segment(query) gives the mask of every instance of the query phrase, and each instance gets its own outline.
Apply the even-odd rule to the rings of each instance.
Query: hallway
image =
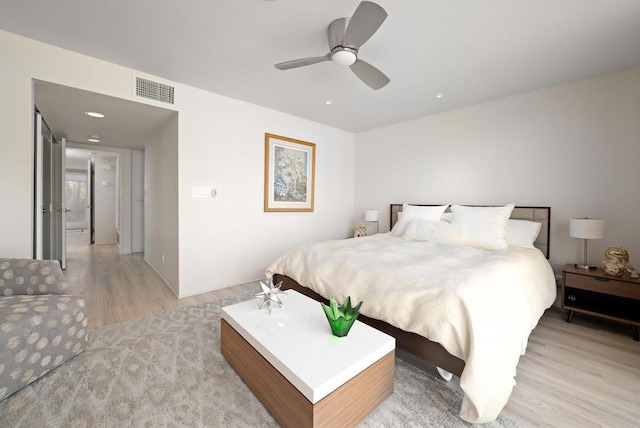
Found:
[[[90,329],[181,307],[189,306],[252,289],[257,289],[255,283],[244,284],[195,296],[178,299],[155,271],[143,260],[143,253],[136,253],[129,255],[120,255],[117,244],[88,245],[88,231],[67,231],[67,266],[65,276],[74,289],[86,299]]]

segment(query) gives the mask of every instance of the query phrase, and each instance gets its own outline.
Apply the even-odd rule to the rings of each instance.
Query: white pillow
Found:
[[[443,213],[449,205],[439,206],[418,206],[403,204],[402,214],[393,228],[392,233],[393,236],[402,236],[403,232],[407,225],[411,220],[418,219],[432,221],[440,221]]]
[[[509,204],[503,207],[473,207],[453,205],[451,208],[453,215],[452,224],[460,230],[461,234],[461,242],[470,246],[492,250],[506,249],[508,246],[506,240],[506,225],[509,218],[514,207],[514,204]]]
[[[415,219],[409,222],[406,227],[402,236],[403,239],[407,240],[428,242],[440,244],[444,244],[459,243],[460,235],[457,228],[454,227],[451,223],[444,221],[434,221]]]
[[[508,246],[512,247],[535,248],[533,244],[537,238],[541,229],[541,223],[524,220],[509,219],[506,226],[506,239]]]

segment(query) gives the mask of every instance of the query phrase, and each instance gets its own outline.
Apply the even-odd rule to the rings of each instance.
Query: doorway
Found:
[[[65,178],[66,208],[68,211],[66,217],[66,230],[71,231],[78,230],[83,231],[89,229],[90,211],[91,207],[90,200],[90,195],[88,174],[87,170],[67,168]]]
[[[96,161],[94,172],[111,171],[115,177],[94,180],[95,188],[93,193],[88,180],[86,186],[78,175],[62,176],[61,181],[73,198],[64,202],[70,222],[63,222],[66,229],[82,231],[87,221],[90,230],[91,223],[98,224],[101,219],[92,217],[89,211],[83,218],[80,208],[88,200],[88,205],[95,208],[99,203],[91,200],[99,190],[114,189],[115,213],[106,215],[117,223],[111,229],[114,233],[120,254],[148,251],[145,244],[154,234],[144,232],[149,226],[148,216],[153,213],[146,209],[146,198],[145,168],[148,162],[155,172],[158,166],[156,156],[149,162],[146,158],[146,145],[155,141],[156,135],[164,129],[167,123],[177,117],[177,112],[160,106],[137,102],[132,99],[124,99],[34,79],[33,84],[34,103],[47,121],[49,133],[59,140],[65,137],[68,148],[79,148],[91,151],[107,151],[116,157],[109,171]],[[69,170],[88,170],[84,165],[77,167],[68,164]],[[103,118],[96,118],[90,113],[100,112]],[[177,137],[169,144],[177,146]],[[172,258],[172,263],[178,260],[177,256]],[[167,233],[166,228],[160,232]]]
[[[144,152],[103,146],[99,149],[85,144],[68,143],[66,150],[67,174],[67,201],[69,213],[73,213],[73,206],[77,207],[76,213],[67,220],[68,235],[78,241],[77,234],[88,228],[87,241],[93,244],[118,244],[120,254],[144,251],[144,244],[137,237],[144,236],[144,211],[136,209],[138,194],[136,189],[143,188],[144,176]]]

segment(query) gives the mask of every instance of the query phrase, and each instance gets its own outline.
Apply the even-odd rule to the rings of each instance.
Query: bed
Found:
[[[364,301],[359,319],[395,337],[399,348],[428,363],[460,376],[460,384],[465,394],[460,414],[463,419],[476,423],[494,420],[508,400],[514,384],[515,368],[520,356],[524,353],[529,335],[543,313],[555,300],[556,287],[553,273],[548,260],[550,207],[510,207],[502,225],[503,235],[507,223],[539,223],[538,233],[530,248],[512,247],[489,250],[447,239],[439,241],[415,239],[416,224],[427,226],[428,236],[444,236],[443,230],[454,230],[441,219],[450,214],[439,214],[438,222],[411,220],[409,213],[443,206],[394,204],[390,206],[391,232],[365,237],[311,244],[292,249],[276,260],[267,270],[267,276],[283,283],[283,289],[291,288],[323,302],[331,295],[341,302],[348,294],[354,302]],[[498,207],[467,207],[453,206],[455,216],[462,220],[464,213],[490,210]],[[405,229],[397,232],[398,214],[404,210],[402,218]]]

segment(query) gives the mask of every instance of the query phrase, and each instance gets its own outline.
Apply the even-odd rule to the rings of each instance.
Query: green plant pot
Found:
[[[331,319],[327,316],[327,319],[330,325],[333,335],[339,337],[343,337],[347,335],[355,321],[358,315],[355,315],[354,317],[348,320],[343,317],[339,317],[336,321]]]
[[[332,334],[337,337],[342,337],[346,336],[359,314],[359,310],[363,302],[360,302],[356,307],[352,307],[351,304],[350,296],[347,297],[344,305],[339,306],[333,296],[330,296],[330,305],[328,306],[323,303],[321,305],[332,330]]]

